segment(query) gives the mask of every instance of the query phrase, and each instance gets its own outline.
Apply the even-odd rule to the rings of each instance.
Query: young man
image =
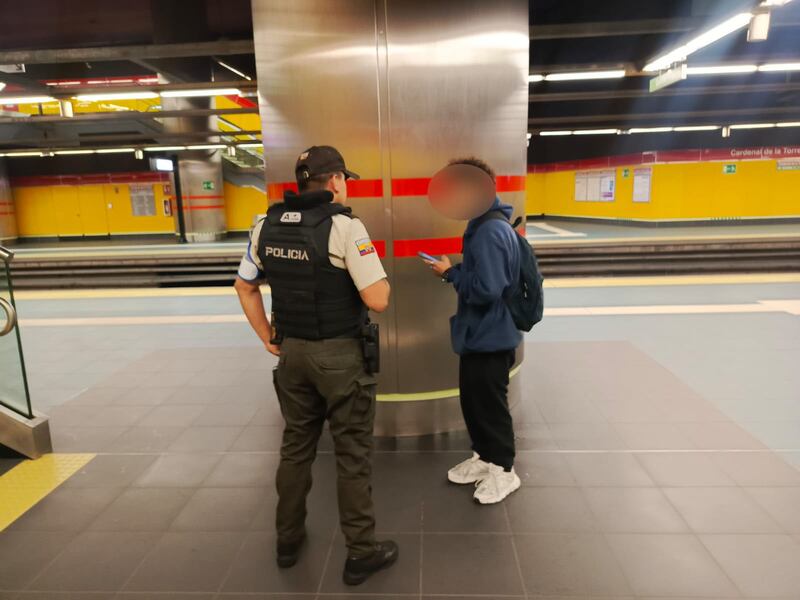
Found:
[[[343,205],[347,197],[346,179],[359,177],[346,169],[341,153],[329,146],[314,146],[301,153],[296,164],[296,177],[300,193],[286,192],[283,203],[274,204],[254,229],[235,284],[246,317],[268,351],[280,357],[274,373],[274,383],[285,423],[280,462],[276,482],[279,498],[277,510],[277,562],[283,569],[295,565],[305,540],[306,499],[312,484],[311,470],[324,422],[328,420],[335,447],[340,524],[349,550],[342,579],[349,585],[360,584],[376,571],[391,566],[398,557],[398,545],[391,541],[376,542],[373,502],[371,496],[373,434],[376,394],[376,376],[366,368],[362,340],[368,309],[381,312],[387,309],[390,291],[386,275],[364,225]],[[267,320],[259,287],[266,280],[271,284],[273,321]]]
[[[499,211],[505,219],[486,219],[486,213],[470,220],[463,237],[463,263],[452,265],[447,256],[429,263],[435,274],[453,286],[458,296],[457,313],[451,320],[451,338],[454,351],[460,355],[459,381],[462,411],[472,443],[473,457],[452,468],[448,473],[448,480],[458,484],[479,483],[473,497],[480,504],[492,504],[500,502],[520,487],[521,482],[514,470],[515,447],[513,425],[507,398],[509,371],[515,363],[515,350],[522,339],[504,299],[506,292],[518,283],[520,274],[520,256],[516,234],[508,222],[514,207],[504,204],[496,197],[488,212]],[[450,165],[470,165],[482,170],[495,182],[495,174],[485,162],[474,158],[451,161]]]

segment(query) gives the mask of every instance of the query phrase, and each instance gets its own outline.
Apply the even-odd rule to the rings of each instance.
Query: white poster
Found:
[[[575,175],[575,201],[606,202],[610,202],[615,200],[616,170],[604,170],[602,171],[578,171]]]
[[[633,191],[633,202],[649,203],[651,199],[652,171],[652,167],[634,168]]]
[[[132,213],[133,216],[155,216],[155,198],[152,184],[129,184]]]
[[[587,190],[588,174],[583,172],[576,172],[575,177],[575,201],[587,201]]]

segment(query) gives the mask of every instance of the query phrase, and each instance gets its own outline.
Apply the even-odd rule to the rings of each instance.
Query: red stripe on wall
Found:
[[[359,198],[379,198],[383,196],[383,184],[382,180],[376,179],[371,180],[348,180],[347,183],[348,197]]]
[[[385,240],[373,240],[373,245],[375,246],[377,253],[380,258],[384,258],[386,255],[386,244]]]
[[[496,176],[496,192],[512,192],[525,191],[526,180],[525,176]]]
[[[169,183],[169,174],[161,172],[129,172],[125,173],[111,173],[75,175],[31,176],[14,177],[10,178],[11,187],[23,187],[69,185],[101,184],[112,183]]]
[[[775,146],[769,147],[723,148],[654,151],[581,160],[541,164],[528,166],[528,173],[542,173],[575,170],[598,169],[620,166],[631,166],[658,163],[683,162],[731,161],[742,160],[771,160],[785,158],[800,158],[800,146]]]
[[[392,179],[392,196],[427,196],[430,178],[410,178],[406,179]]]
[[[454,237],[450,238],[436,238],[405,240],[395,240],[393,244],[394,257],[405,257],[416,256],[421,251],[436,256],[444,254],[459,254],[462,250],[462,237]]]
[[[182,199],[222,199],[225,197],[222,195],[182,195]]]

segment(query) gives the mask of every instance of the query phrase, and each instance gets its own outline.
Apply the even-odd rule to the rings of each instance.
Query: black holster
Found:
[[[361,329],[361,341],[365,364],[366,371],[370,374],[377,374],[380,370],[380,339],[379,326],[375,323],[367,322]]]

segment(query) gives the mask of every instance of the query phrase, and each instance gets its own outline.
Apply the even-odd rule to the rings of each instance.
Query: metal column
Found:
[[[457,358],[450,349],[448,320],[455,310],[455,294],[432,277],[416,256],[417,251],[458,253],[465,223],[446,220],[431,209],[426,198],[428,177],[453,158],[475,155],[487,161],[496,170],[501,198],[523,214],[528,96],[528,4],[519,0],[438,0],[253,0],[253,19],[268,191],[293,181],[296,155],[310,144],[334,144],[363,179],[351,186],[349,202],[385,254],[384,263],[394,291],[390,310],[378,319],[382,327],[384,360],[379,385],[380,403],[376,431],[385,435],[410,435],[462,428],[457,391]],[[518,394],[516,377],[511,389]],[[279,200],[273,191],[269,201]]]

